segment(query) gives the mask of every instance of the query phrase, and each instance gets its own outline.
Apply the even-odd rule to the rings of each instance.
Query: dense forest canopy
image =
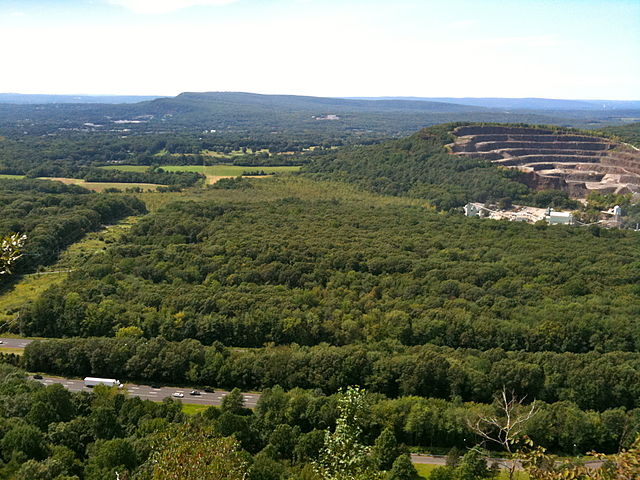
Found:
[[[25,234],[27,238],[22,257],[18,261],[15,268],[17,272],[29,272],[40,266],[52,263],[65,248],[82,238],[84,234],[123,217],[144,212],[146,207],[139,199],[129,196],[119,196],[104,194],[95,194],[77,186],[42,180],[16,180],[0,179],[0,236],[15,233]]]
[[[122,327],[137,326],[148,336],[162,335],[171,339],[195,338],[209,344],[217,339],[227,345],[256,347],[268,342],[314,345],[324,341],[336,345],[392,339],[407,345],[433,343],[455,347],[541,351],[637,351],[640,339],[637,322],[631,321],[639,312],[639,252],[635,232],[537,226],[517,223],[471,220],[459,215],[443,215],[419,206],[369,205],[358,201],[285,199],[244,203],[194,202],[173,203],[143,218],[120,243],[93,257],[83,268],[73,273],[65,284],[48,292],[21,313],[21,333],[40,336],[113,335]],[[72,300],[74,308],[64,307]]]
[[[495,414],[495,406],[415,397],[388,399],[381,395],[362,392],[355,397],[357,404],[349,403],[354,391],[327,396],[316,391],[297,389],[287,392],[279,387],[265,390],[253,411],[245,408],[239,389],[230,392],[219,407],[210,407],[191,417],[182,412],[181,405],[170,400],[155,402],[127,396],[117,389],[98,386],[91,392],[71,393],[58,384],[46,386],[25,377],[24,372],[5,364],[0,365],[0,477],[21,480],[48,479],[53,480],[131,478],[139,480],[164,479],[178,471],[183,475],[174,478],[217,478],[185,475],[193,469],[201,469],[200,475],[222,472],[224,479],[319,479],[314,473],[326,447],[329,432],[346,419],[357,431],[356,445],[362,445],[360,462],[371,472],[369,478],[381,478],[380,473],[392,471],[399,458],[407,455],[407,445],[452,446],[464,450],[479,440],[467,425],[468,415]],[[638,410],[611,409],[601,413],[581,411],[569,402],[550,404],[540,403],[540,415],[527,426],[526,433],[538,443],[568,453],[596,445],[600,451],[615,452],[620,446],[629,447],[640,422]],[[345,407],[358,414],[355,418],[346,416]]]
[[[189,95],[151,102],[157,116],[173,107],[170,134],[158,132],[158,118],[125,125],[131,132],[75,131],[78,115],[97,115],[96,106],[80,105],[40,111],[22,133],[9,128],[0,142],[0,173],[68,176],[95,181],[148,182],[175,186],[170,193],[96,194],[75,186],[33,179],[0,180],[0,237],[15,232],[28,234],[17,273],[25,273],[54,262],[59,253],[86,233],[131,214],[139,217],[132,227],[74,265],[74,270],[25,304],[6,327],[14,333],[48,338],[30,343],[21,358],[0,351],[0,360],[29,370],[68,376],[104,376],[139,382],[261,391],[262,396],[254,412],[244,408],[239,390],[229,395],[221,408],[211,408],[189,420],[172,401],[154,404],[99,388],[95,393],[74,393],[25,379],[23,372],[0,362],[0,478],[100,479],[125,471],[137,480],[160,478],[174,454],[189,448],[204,455],[225,448],[250,480],[317,479],[314,465],[334,431],[346,387],[357,384],[368,390],[360,434],[376,474],[408,459],[404,444],[422,448],[469,448],[480,440],[469,426],[469,417],[496,412],[495,396],[504,389],[539,406],[539,413],[526,425],[525,432],[535,443],[560,453],[575,454],[594,449],[609,453],[630,445],[640,429],[640,253],[637,231],[556,226],[465,218],[457,207],[468,201],[518,202],[543,207],[579,207],[561,191],[534,192],[521,181],[520,174],[478,159],[454,157],[448,151],[453,124],[430,127],[403,139],[391,140],[432,107],[424,103],[422,110],[371,112],[357,102],[359,125],[348,111],[332,112],[354,121],[352,131],[326,119],[304,120],[291,136],[288,123],[319,106],[316,100],[284,99],[301,110],[275,119],[269,99],[245,106],[228,117],[229,127],[223,134],[194,130],[195,120],[217,118],[219,105]],[[198,174],[164,172],[158,164],[209,164],[221,156],[254,172],[269,164],[305,164],[301,174],[263,179],[229,178],[207,188]],[[586,200],[595,214],[616,202],[638,215],[632,196],[596,195]],[[608,129],[604,134],[633,143],[637,124]],[[98,168],[121,164],[148,165],[145,172]],[[255,133],[246,134],[244,122],[257,112]],[[131,116],[133,105],[114,105],[114,111]]]
[[[461,124],[448,124],[426,128],[409,137],[369,146],[357,146],[320,152],[302,170],[316,178],[352,182],[364,188],[386,195],[401,195],[427,199],[439,208],[448,209],[461,206],[470,201],[495,202],[499,201],[514,202],[540,207],[561,207],[576,208],[577,204],[569,199],[567,193],[558,191],[535,192],[525,185],[525,175],[518,170],[502,168],[483,159],[451,155],[447,145],[454,141],[453,128]]]

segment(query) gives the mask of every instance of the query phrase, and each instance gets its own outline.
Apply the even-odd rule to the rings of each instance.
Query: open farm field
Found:
[[[220,164],[211,166],[191,165],[165,165],[160,167],[164,170],[171,172],[191,172],[202,173],[208,176],[216,176],[220,177],[239,176],[244,172],[251,171],[263,171],[268,174],[299,171],[300,166],[282,166],[274,167],[264,166],[266,167],[259,166],[255,167]],[[110,165],[101,167],[105,169],[135,172],[145,172],[150,167],[143,165]]]
[[[0,179],[21,179],[25,177],[24,175],[20,175],[4,174],[0,174]]]
[[[114,188],[122,190],[125,190],[129,188],[139,188],[145,190],[156,190],[164,185],[153,184],[149,183],[136,183],[114,182],[89,182],[79,179],[64,177],[40,177],[39,179],[43,180],[58,181],[67,184],[77,185],[90,190],[98,192],[102,192],[107,189]]]
[[[209,150],[205,150],[201,151],[201,155],[210,157],[219,158],[223,158],[234,157],[243,155],[248,154],[269,153],[269,149],[256,149],[255,151],[248,147],[245,153],[241,150],[233,150],[232,152],[228,153],[221,152]]]
[[[294,172],[300,170],[299,166],[260,167],[241,166],[231,165],[224,165],[207,166],[197,166],[193,165],[185,166],[164,166],[161,168],[171,172],[186,171],[202,173],[208,176],[240,176],[243,172],[252,171],[263,171],[267,174],[290,172]]]

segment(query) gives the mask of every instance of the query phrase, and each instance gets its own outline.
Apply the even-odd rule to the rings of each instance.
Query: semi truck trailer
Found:
[[[97,385],[105,385],[111,387],[115,386],[119,388],[123,386],[118,380],[114,379],[103,378],[91,377],[84,378],[84,383],[85,387],[91,388]]]

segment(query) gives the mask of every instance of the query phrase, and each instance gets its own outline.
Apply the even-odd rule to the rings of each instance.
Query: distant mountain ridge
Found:
[[[548,110],[552,111],[571,110],[631,110],[640,108],[640,101],[602,100],[578,100],[535,98],[472,97],[346,97],[350,99],[375,100],[394,100],[417,101],[438,102],[495,109],[524,110]]]
[[[359,99],[289,95],[270,95],[241,92],[185,92],[173,97],[144,97],[24,96],[0,93],[0,135],[46,134],[61,131],[105,131],[114,133],[221,132],[232,132],[255,135],[312,135],[316,143],[351,137],[356,141],[386,137],[398,137],[410,134],[428,125],[460,121],[547,124],[592,128],[633,122],[640,118],[640,107],[634,110],[610,110],[579,108],[568,109],[574,100],[561,107],[535,110],[453,103],[442,100],[382,98]],[[23,103],[8,103],[12,99]],[[510,99],[495,99],[503,102]],[[94,103],[101,100],[109,103]]]
[[[241,92],[183,92],[175,97],[159,98],[152,102],[156,104],[169,105],[192,105],[201,108],[207,104],[217,104],[221,102],[238,105],[247,104],[257,107],[287,109],[299,111],[318,111],[318,109],[328,109],[333,113],[341,111],[408,111],[453,112],[486,111],[486,107],[481,107],[436,101],[432,101],[404,99],[355,99],[291,95],[272,95]]]
[[[339,107],[372,110],[393,110],[440,111],[477,111],[491,109],[560,111],[565,110],[629,110],[640,109],[640,101],[600,100],[577,100],[538,98],[468,97],[425,97],[403,96],[359,97],[327,97],[292,95],[274,95],[243,92],[184,92],[174,97],[155,95],[66,95],[0,93],[0,103],[21,104],[48,104],[52,103],[97,104],[137,103],[158,100],[185,102],[199,101],[212,102],[227,102],[250,103],[267,107],[275,104],[279,106],[284,105],[299,109],[314,109],[321,105],[337,108]]]

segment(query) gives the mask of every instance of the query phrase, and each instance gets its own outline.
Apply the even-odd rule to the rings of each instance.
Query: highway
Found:
[[[167,387],[155,388],[145,385],[126,383],[123,388],[130,395],[138,396],[143,399],[155,401],[160,401],[167,397],[177,398],[171,396],[178,391],[184,395],[180,400],[184,403],[204,405],[221,405],[222,399],[230,392],[222,390],[217,390],[213,393],[207,393],[200,390],[200,395],[190,395],[192,388],[185,388]],[[76,380],[59,377],[52,377],[46,376],[40,382],[45,384],[60,383],[66,388],[71,391],[90,391],[90,389],[84,386],[83,380]],[[33,341],[32,339],[0,337],[0,346],[8,349],[12,348],[21,349]],[[258,393],[243,393],[246,408],[251,408],[255,407],[260,396]]]
[[[122,390],[127,392],[130,395],[139,397],[143,399],[155,401],[162,401],[165,397],[170,397],[176,400],[180,400],[184,403],[215,406],[221,405],[223,398],[230,392],[221,390],[217,390],[213,393],[207,393],[200,390],[200,395],[195,396],[189,395],[192,389],[169,387],[154,388],[150,386],[126,383]],[[46,385],[57,383],[61,384],[70,391],[91,391],[91,388],[85,387],[83,380],[76,380],[57,377],[53,377],[45,376],[39,381]],[[246,407],[251,408],[255,407],[260,396],[258,393],[243,393],[244,402]],[[177,391],[183,394],[185,398],[176,398],[171,396]]]
[[[183,403],[190,404],[220,406],[224,397],[230,392],[222,390],[217,390],[213,393],[208,393],[201,391],[199,396],[193,396],[189,394],[192,389],[188,388],[167,387],[155,388],[145,385],[126,383],[122,389],[130,395],[153,401],[161,401],[165,398],[170,397]],[[70,391],[91,391],[91,389],[84,386],[84,381],[82,380],[46,376],[37,380],[46,385],[57,383],[61,384]],[[433,455],[411,454],[412,463],[438,465],[446,465],[446,457]],[[29,339],[9,338],[0,338],[1,347],[21,349],[34,340]],[[260,395],[259,393],[242,393],[247,408],[255,408]],[[487,459],[488,464],[497,463],[502,468],[509,468],[511,461],[497,458]],[[597,468],[603,463],[597,459],[596,461],[586,461],[586,465],[592,468]],[[176,391],[184,394],[183,398],[171,397]],[[518,470],[522,468],[518,466]]]
[[[34,340],[29,339],[17,338],[0,338],[0,347],[7,348],[14,348],[21,349],[25,348],[25,347]]]

